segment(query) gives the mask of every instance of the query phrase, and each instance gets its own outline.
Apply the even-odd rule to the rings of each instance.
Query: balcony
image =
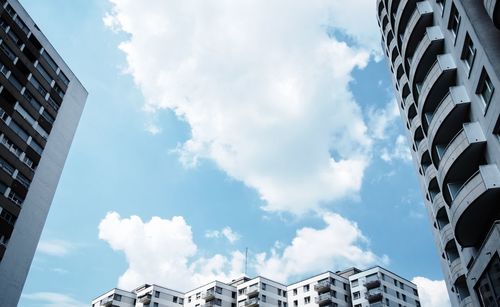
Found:
[[[477,255],[470,267],[467,278],[470,285],[474,285],[478,282],[490,263],[495,254],[494,251],[496,250],[500,250],[500,220],[496,220],[493,224],[486,237],[482,245],[478,250]]]
[[[206,303],[201,305],[203,307],[213,307],[218,306],[214,303],[216,302],[212,300],[207,302]]]
[[[445,203],[442,193],[439,193],[433,198],[432,203],[432,207],[434,215],[435,216],[439,210],[443,207],[444,207]]]
[[[425,76],[430,69],[438,54],[442,52],[444,44],[444,37],[439,26],[434,26],[426,28],[425,34],[416,49],[412,58],[412,64],[409,73],[410,84],[412,85],[413,92],[417,92],[416,83],[422,82]]]
[[[100,303],[101,306],[109,307],[113,305],[113,300],[114,296],[112,295],[106,298],[102,299]]]
[[[460,277],[464,274],[460,258],[458,258],[456,259],[450,263],[449,268],[450,272],[450,276],[451,284],[455,284],[459,277]]]
[[[327,293],[320,294],[319,296],[315,298],[315,302],[320,306],[323,306],[331,303],[332,301],[332,297],[331,293],[327,292]]]
[[[467,297],[465,297],[461,302],[460,300],[459,307],[474,307],[474,305],[471,297],[469,296]]]
[[[448,95],[439,103],[434,112],[430,112],[424,115],[425,119],[423,124],[425,131],[427,122],[429,123],[427,133],[432,150],[431,157],[434,164],[438,167],[439,165],[439,156],[436,148],[442,144],[448,144],[456,133],[462,128],[463,123],[467,121],[470,107],[470,101],[465,87],[461,86],[451,87]]]
[[[257,297],[249,299],[246,300],[244,305],[247,307],[258,307],[259,305],[259,298]]]
[[[207,290],[206,292],[202,294],[202,299],[203,299],[207,302],[215,299],[215,294],[214,290]]]
[[[366,293],[365,299],[366,298],[370,304],[381,301],[383,298],[383,294],[379,291],[371,293]]]
[[[318,282],[315,286],[314,284],[314,290],[319,293],[322,293],[327,292],[331,290],[331,282],[328,280]]]
[[[405,31],[403,35],[402,45],[401,50],[405,61],[408,57],[412,57],[416,47],[419,41],[424,35],[426,28],[432,25],[433,17],[433,12],[432,7],[428,1],[421,1],[416,4],[416,7],[409,21]]]
[[[468,179],[457,192],[456,196],[450,209],[450,213],[452,222],[455,226],[455,237],[458,243],[463,247],[479,246],[482,242],[488,232],[490,227],[498,216],[498,201],[500,198],[500,172],[494,163],[489,165],[483,165],[479,166],[479,170]],[[474,228],[469,226],[474,224]]]
[[[433,165],[429,165],[431,166],[428,166],[424,173],[425,181],[428,184],[430,184],[435,177],[436,179],[437,173],[437,172],[434,166]]]
[[[415,8],[415,0],[401,0],[401,1],[396,12],[395,23],[396,21],[395,30],[396,36],[399,37],[406,27],[409,19],[411,15],[411,12],[413,12]],[[401,47],[401,44],[398,44],[399,47]]]
[[[256,297],[259,293],[259,289],[258,286],[253,286],[255,287],[250,287],[247,293],[248,298]]]
[[[426,142],[420,142],[420,144],[417,149],[417,157],[420,159],[422,159],[424,155],[428,150],[428,146],[427,146]]]
[[[486,145],[486,139],[478,122],[463,124],[463,129],[457,134],[443,151],[439,169],[439,175],[440,185],[443,189],[443,195],[447,204],[451,205],[453,200],[456,198],[459,189],[466,180],[478,169],[479,165],[483,163],[484,157],[483,152]]]
[[[401,77],[404,73],[404,71],[402,65],[402,57],[400,56],[398,56],[394,62],[393,67],[393,69],[397,72],[396,75],[397,78],[401,78]]]
[[[417,109],[415,104],[413,101],[413,99],[409,100],[407,101],[406,110],[405,110],[407,118],[409,121],[413,120],[413,119],[417,114]],[[407,103],[410,102],[412,103]]]
[[[433,66],[424,79],[419,92],[415,99],[418,99],[419,109],[421,110],[420,114],[432,112],[442,100],[449,91],[449,88],[454,85],[456,70],[457,68],[454,60],[451,54],[446,54],[442,55],[438,55],[436,60]]]
[[[146,293],[148,294],[143,295],[138,298],[139,302],[143,304],[144,305],[149,305],[151,301],[152,296],[151,293]]]
[[[453,230],[451,224],[447,224],[440,229],[440,234],[442,245],[442,246],[446,246],[448,242],[454,239],[453,234]]]
[[[395,62],[396,58],[399,54],[397,47],[396,41],[397,40],[393,38],[389,45],[389,54],[391,55],[390,60],[391,64]]]
[[[376,279],[374,280],[372,280],[365,282],[364,286],[369,290],[372,289],[380,287],[381,284],[380,280]]]
[[[485,9],[492,20],[496,27],[500,29],[500,1],[496,0],[483,0]]]

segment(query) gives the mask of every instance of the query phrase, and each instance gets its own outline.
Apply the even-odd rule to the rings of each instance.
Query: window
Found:
[[[387,306],[390,306],[390,303],[388,298],[385,298],[385,302]]]
[[[413,290],[413,294],[416,296],[418,296],[418,292],[417,289],[411,289]]]
[[[450,15],[450,19],[449,22],[448,27],[456,39],[459,29],[460,25],[460,17],[457,9],[455,5],[453,3]]]
[[[176,303],[178,302],[178,297],[177,296],[173,296],[173,302]]]
[[[385,280],[385,274],[383,273],[381,273],[381,276],[382,280],[386,281]]]
[[[303,291],[306,292],[308,292],[310,290],[310,286],[308,285],[304,285],[303,287]]]
[[[114,300],[119,301],[121,301],[122,297],[122,296],[118,294],[114,294]]]
[[[220,306],[222,305],[222,300],[220,298],[216,298],[214,302],[215,305]]]
[[[284,290],[282,292],[283,297],[286,297],[287,292]]]
[[[10,4],[8,4],[6,8],[7,13],[8,13],[13,19],[16,14],[15,10],[14,10]]]
[[[404,290],[404,285],[400,280],[399,285],[399,287]]]
[[[192,298],[190,295],[188,298],[188,303],[191,303],[192,299]]]
[[[66,75],[64,73],[60,72],[59,77],[59,78],[63,83],[63,85],[64,83],[67,87],[70,81]]]
[[[387,293],[387,286],[384,285],[383,288],[384,293]]]
[[[51,115],[45,110],[44,110],[41,115],[42,115],[42,116],[45,120],[51,124],[53,124],[55,120],[55,118]]]
[[[482,100],[485,105],[486,109],[487,109],[492,98],[494,92],[494,88],[490,78],[484,68],[483,69],[476,92],[478,94],[481,96]]]
[[[182,305],[184,304],[184,299],[183,298],[179,298],[178,303]]]
[[[355,300],[360,298],[361,296],[360,297],[360,292],[358,291],[356,292],[354,292],[353,295],[353,299]]]
[[[26,24],[19,18],[19,16],[17,16],[17,19],[16,17],[15,21],[21,29],[27,36],[30,31]]]
[[[348,295],[344,295],[344,298],[345,302],[349,302],[349,296]]]
[[[158,307],[159,306],[157,302],[154,302],[153,305],[154,307]]]
[[[27,132],[23,129],[16,123],[14,121],[10,121],[9,126],[18,136],[26,142],[28,140],[29,136]]]
[[[287,302],[283,302],[283,307],[287,307]]]
[[[160,296],[160,292],[158,291],[154,291],[154,297],[159,298]]]
[[[293,303],[295,307],[299,306],[298,305],[298,301],[296,300],[295,299]]]
[[[197,300],[201,298],[201,293],[199,292],[197,293],[196,294],[196,298]]]
[[[14,61],[16,57],[16,56],[12,50],[4,43],[6,42],[2,42],[0,45],[0,47],[6,56],[12,61]]]
[[[304,298],[304,302],[305,304],[309,304],[310,302],[310,296],[308,296]]]
[[[19,92],[21,91],[23,87],[17,79],[11,74],[9,77],[9,80],[13,87],[14,86]]]
[[[42,148],[36,141],[32,140],[31,141],[29,145],[32,149],[40,155],[42,154],[43,150]]]
[[[348,289],[348,284],[347,283],[343,283],[343,289],[347,291]]]
[[[45,97],[48,92],[47,91],[40,83],[36,78],[32,76],[30,79],[30,81],[37,91],[44,97]]]
[[[266,295],[262,295],[262,299],[261,297],[262,301],[262,302],[266,302],[267,300],[267,299]]]
[[[359,283],[359,282],[356,278],[356,280],[351,281],[351,287],[357,287]]]
[[[281,289],[278,288],[277,290],[277,294],[280,295],[281,295]]]
[[[266,284],[264,283],[261,284],[261,289],[264,290],[266,290]]]
[[[396,292],[396,295],[398,299],[400,298],[400,294],[397,290]]]
[[[498,272],[500,272],[500,259],[497,252],[495,253],[490,261],[490,262],[479,279],[475,288],[477,295],[483,306],[497,306],[493,303],[495,303],[500,295],[500,281],[498,278]]]
[[[232,298],[236,298],[236,292],[233,291],[232,294]]]
[[[278,307],[282,307],[282,301],[280,300],[278,300]]]
[[[57,71],[58,67],[54,60],[52,58],[47,52],[45,49],[42,54],[41,54],[44,59],[54,71]]]
[[[469,72],[472,68],[476,53],[476,49],[468,33],[467,32],[463,48],[461,58],[464,62],[466,65],[468,69]]]
[[[39,62],[36,67],[36,68],[38,71],[46,81],[50,84],[52,83],[52,78],[48,73],[42,66]]]
[[[35,121],[35,119],[23,108],[17,103],[14,108],[20,115],[22,117],[32,126],[34,125]]]
[[[12,175],[14,172],[14,167],[7,162],[2,158],[0,156],[0,167],[6,172],[10,175]],[[20,174],[16,175],[19,176]]]
[[[215,288],[215,292],[219,294],[222,294],[222,288],[217,286]]]
[[[297,289],[293,289],[293,295],[297,295]]]
[[[402,294],[402,300],[406,302],[406,295],[404,294]]]

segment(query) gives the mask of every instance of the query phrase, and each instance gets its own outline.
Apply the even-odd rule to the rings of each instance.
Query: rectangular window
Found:
[[[58,67],[54,60],[52,58],[47,52],[45,49],[42,54],[41,54],[44,59],[54,71],[57,71]]]
[[[479,82],[476,92],[476,93],[480,95],[482,100],[485,105],[485,110],[488,107],[494,93],[494,88],[490,78],[485,69],[483,68]]]
[[[359,283],[359,282],[356,278],[356,280],[351,281],[351,287],[357,287]]]
[[[13,8],[9,3],[6,8],[7,13],[8,13],[13,19],[16,14],[15,10]]]
[[[468,69],[469,72],[472,68],[476,53],[476,49],[468,33],[467,32],[462,52],[461,58],[464,62],[466,65]]]
[[[402,300],[406,302],[406,295],[404,294],[402,294]]]
[[[435,1],[437,2],[443,12],[444,8],[445,4],[446,4],[446,0],[439,0]]]
[[[154,291],[154,297],[159,298],[160,296],[160,292],[158,291]]]
[[[41,106],[40,102],[38,102],[30,92],[26,89],[23,94],[23,95],[35,110],[38,111],[40,110]]]
[[[460,16],[458,11],[455,5],[453,3],[452,6],[452,10],[451,8],[450,18],[449,22],[448,27],[456,39],[459,29],[460,25]]]
[[[179,298],[178,303],[182,305],[184,304],[184,299],[183,298]]]
[[[11,74],[9,77],[9,80],[13,87],[17,89],[20,92],[21,91],[23,87],[19,81]]]
[[[0,47],[5,55],[12,61],[14,61],[16,57],[15,53],[7,46],[5,42],[2,42],[0,45]]]
[[[61,71],[59,74],[59,78],[63,83],[63,85],[64,83],[67,87],[70,81],[66,75]]]
[[[21,29],[26,35],[28,35],[30,31],[28,27],[19,17],[18,15],[15,20],[15,21]]]
[[[32,149],[40,155],[42,155],[43,150],[41,146],[35,141],[32,139],[29,145]]]
[[[267,300],[267,299],[266,295],[262,295],[262,302],[266,302]]]
[[[48,73],[42,66],[39,62],[36,66],[36,68],[38,71],[46,81],[50,84],[52,83],[52,78]]]
[[[215,292],[219,294],[222,294],[222,288],[217,286],[215,288]]]
[[[159,304],[156,302],[154,302],[153,305],[155,307],[159,307]]]
[[[114,300],[119,301],[121,301],[122,297],[122,296],[118,294],[114,294]]]
[[[310,302],[310,296],[308,296],[304,298],[304,302],[305,304],[309,304]]]
[[[27,132],[23,129],[14,121],[10,121],[9,126],[18,136],[26,142],[27,141],[29,136]]]
[[[361,296],[360,297],[360,292],[358,291],[356,292],[354,292],[353,295],[353,299],[355,300],[360,298]]]
[[[26,121],[27,122],[32,126],[35,124],[35,119],[23,108],[17,103],[14,108]]]
[[[298,306],[298,300],[294,300],[293,305],[296,307]]]
[[[304,285],[303,287],[303,291],[306,292],[308,292],[310,290],[310,286],[308,285]]]
[[[293,295],[297,295],[297,289],[293,289]]]
[[[16,180],[20,183],[26,188],[28,188],[30,184],[30,183],[29,179],[24,176],[20,173],[19,172],[16,176]]]
[[[281,289],[278,288],[277,290],[277,294],[280,295],[281,295]]]
[[[177,296],[173,296],[173,302],[176,303],[177,303],[178,299],[178,297]]]
[[[266,285],[267,284],[263,283],[261,285],[262,290],[266,290]]]
[[[15,169],[14,168],[14,167],[7,162],[2,158],[0,156],[0,167],[6,172],[10,175],[12,175]],[[18,175],[19,177],[19,174]]]
[[[282,301],[278,300],[278,307],[282,307]]]
[[[43,97],[45,97],[48,92],[40,83],[34,76],[31,76],[30,81],[35,88],[41,95]]]

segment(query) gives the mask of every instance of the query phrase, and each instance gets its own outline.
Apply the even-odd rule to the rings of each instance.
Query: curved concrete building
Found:
[[[453,306],[500,306],[500,92],[500,0],[429,0],[425,1],[409,0],[376,0],[378,20],[382,35],[382,45],[391,73],[402,118],[407,129],[409,142],[429,216],[432,222],[435,241],[439,251],[443,270]]]

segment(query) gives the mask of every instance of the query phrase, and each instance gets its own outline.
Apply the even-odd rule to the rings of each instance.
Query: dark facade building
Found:
[[[407,129],[409,142],[433,230],[451,300],[453,306],[500,306],[500,178],[500,81],[500,1],[494,0],[377,0],[378,19],[382,34],[382,46],[390,69],[403,122]]]
[[[86,91],[17,0],[0,0],[0,294],[0,306],[16,306],[32,261],[69,149],[87,97]]]

